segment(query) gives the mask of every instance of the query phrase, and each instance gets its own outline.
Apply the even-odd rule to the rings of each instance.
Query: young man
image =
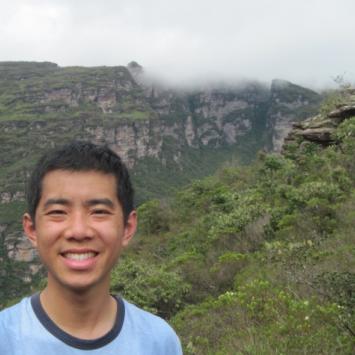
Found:
[[[0,354],[9,355],[14,354],[23,355],[80,354],[84,353],[108,355],[132,355],[136,354],[153,355],[169,355],[182,354],[180,343],[178,338],[170,326],[160,318],[138,308],[124,300],[109,294],[110,273],[123,249],[128,245],[136,230],[137,218],[133,205],[133,191],[126,167],[115,153],[108,148],[84,142],[75,142],[44,156],[38,163],[31,177],[27,193],[28,211],[23,218],[24,231],[37,251],[48,272],[48,283],[43,291],[23,300],[18,304],[0,312]]]

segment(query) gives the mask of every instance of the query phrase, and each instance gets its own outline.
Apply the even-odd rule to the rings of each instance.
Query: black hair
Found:
[[[41,197],[43,180],[46,174],[55,170],[80,171],[96,171],[114,175],[116,180],[116,185],[117,197],[121,205],[123,211],[124,221],[126,223],[129,215],[134,208],[134,191],[130,179],[128,171],[125,165],[117,154],[105,145],[97,145],[90,142],[74,141],[57,149],[49,151],[40,158],[33,171],[29,180],[26,193],[28,208],[28,212],[34,222],[35,214]]]

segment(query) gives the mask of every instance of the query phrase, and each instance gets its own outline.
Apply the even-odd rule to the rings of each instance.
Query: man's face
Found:
[[[37,249],[42,260],[48,271],[48,288],[52,285],[68,288],[72,290],[84,290],[99,285],[108,288],[111,268],[115,265],[123,247],[128,244],[136,229],[136,213],[132,212],[128,218],[126,225],[124,225],[122,209],[116,194],[116,181],[113,175],[94,171],[74,172],[63,170],[55,170],[45,175],[42,184],[42,194],[35,215],[35,221],[32,221],[29,215],[25,214],[23,223],[26,234]]]

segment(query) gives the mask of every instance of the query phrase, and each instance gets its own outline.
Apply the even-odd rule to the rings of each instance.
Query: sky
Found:
[[[355,82],[355,0],[148,0],[0,0],[0,61],[51,61],[63,66],[107,66],[126,65],[133,60],[143,66],[146,72],[174,83],[197,82],[201,80],[215,80],[236,81],[244,79],[254,79],[268,82],[275,78],[285,79],[301,85],[316,88],[333,85],[335,77],[340,76],[347,82]]]

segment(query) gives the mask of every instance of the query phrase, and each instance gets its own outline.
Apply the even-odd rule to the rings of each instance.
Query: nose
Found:
[[[71,215],[68,221],[68,225],[65,232],[65,237],[68,239],[74,239],[79,241],[93,238],[94,234],[93,228],[90,226],[90,222],[88,216],[84,212],[78,211]]]

